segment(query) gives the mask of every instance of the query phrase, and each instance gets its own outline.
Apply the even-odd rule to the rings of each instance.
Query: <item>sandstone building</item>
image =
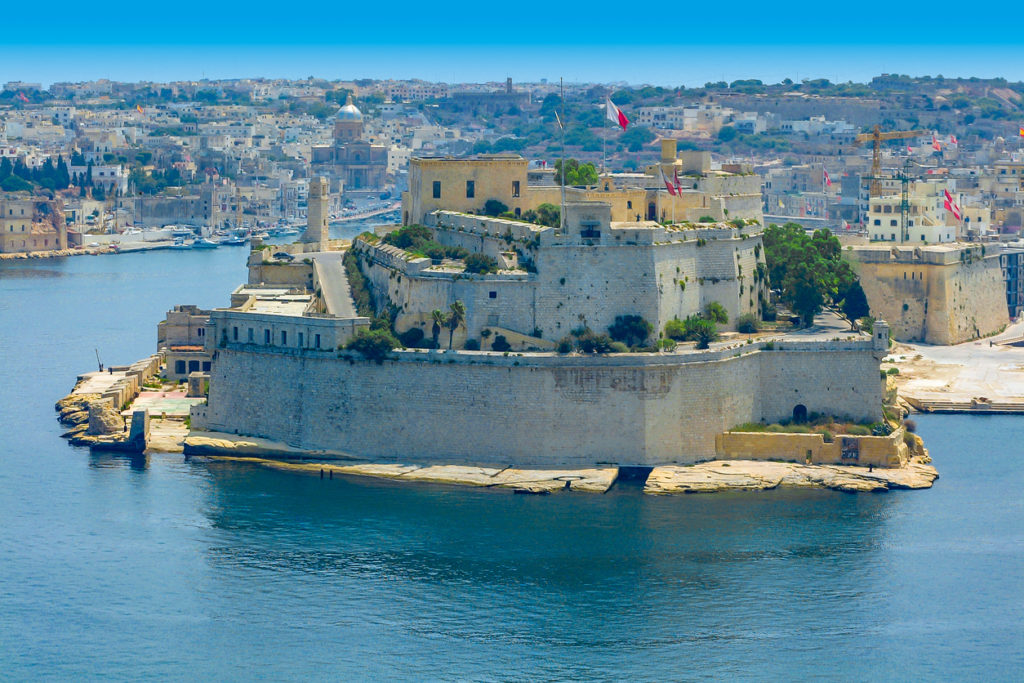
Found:
[[[68,248],[68,237],[62,202],[58,200],[48,200],[31,196],[26,193],[0,193],[0,253],[8,253],[42,251],[64,249]]]

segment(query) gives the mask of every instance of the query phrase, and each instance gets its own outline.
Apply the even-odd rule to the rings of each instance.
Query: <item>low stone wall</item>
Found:
[[[124,376],[118,379],[101,393],[101,397],[111,400],[115,409],[119,410],[136,398],[143,384],[158,373],[162,358],[160,354],[156,354],[126,366],[112,366],[108,369],[114,372],[125,372]]]
[[[718,460],[730,460],[780,461],[821,465],[855,465],[881,467],[903,467],[909,459],[908,449],[903,439],[904,431],[901,427],[888,436],[861,436],[835,435],[833,442],[826,442],[822,434],[779,433],[767,432],[725,432],[716,436],[715,443]]]

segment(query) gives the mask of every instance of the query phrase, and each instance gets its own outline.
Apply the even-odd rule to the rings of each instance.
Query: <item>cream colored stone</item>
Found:
[[[645,487],[645,493],[664,494],[710,492],[729,490],[763,490],[783,486],[812,486],[844,491],[879,491],[897,488],[929,488],[938,476],[936,468],[915,461],[902,468],[877,468],[872,471],[863,467],[732,460],[728,462],[716,461],[702,463],[692,466],[668,466],[654,468]]]

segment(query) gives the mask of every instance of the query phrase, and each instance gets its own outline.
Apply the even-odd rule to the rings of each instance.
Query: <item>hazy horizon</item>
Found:
[[[687,7],[674,16],[663,6],[634,13],[612,3],[591,3],[584,9],[526,0],[507,13],[459,0],[431,10],[405,0],[392,3],[383,11],[376,5],[313,1],[300,4],[301,11],[286,14],[260,3],[226,0],[213,7],[198,0],[180,0],[172,5],[150,6],[115,0],[99,10],[85,10],[64,0],[55,0],[41,20],[38,7],[18,4],[5,8],[5,37],[0,49],[0,81],[57,82],[106,78],[123,81],[163,81],[253,77],[350,79],[387,78],[455,82],[558,80],[581,82],[700,86],[709,81],[755,78],[771,84],[785,79],[826,78],[834,82],[865,82],[882,73],[1024,80],[1024,46],[1003,34],[992,37],[1001,17],[1015,16],[1009,2],[988,3],[985,14],[955,15],[955,6],[942,3],[891,5],[872,0],[847,13],[811,0],[796,0],[770,10],[752,3],[732,4],[727,15],[717,6]]]

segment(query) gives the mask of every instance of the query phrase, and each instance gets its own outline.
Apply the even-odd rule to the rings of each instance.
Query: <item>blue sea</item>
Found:
[[[245,279],[245,248],[0,263],[0,640],[0,676],[5,680],[272,680],[289,679],[602,680],[1021,680],[1024,663],[1024,416],[921,416],[916,422],[942,476],[932,490],[853,495],[813,489],[669,497],[645,497],[636,486],[620,485],[605,495],[516,496],[507,491],[312,477],[235,464],[186,462],[179,454],[136,459],[91,453],[63,442],[52,404],[70,390],[77,374],[96,368],[95,349],[107,364],[128,363],[155,351],[156,323],[174,303],[226,306],[230,290]]]

